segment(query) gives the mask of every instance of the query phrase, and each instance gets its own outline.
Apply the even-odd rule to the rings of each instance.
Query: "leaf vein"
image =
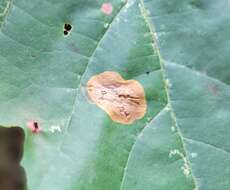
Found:
[[[223,85],[228,87],[229,89],[230,85],[224,82],[217,78],[210,76],[205,73],[203,73],[199,71],[193,69],[187,66],[179,64],[174,62],[175,63],[170,62],[170,63],[166,61],[167,63],[167,65],[176,67],[185,68],[191,71],[197,75],[198,75],[202,76],[211,80],[213,80]]]
[[[230,152],[227,150],[219,147],[213,144],[211,144],[207,142],[195,139],[191,139],[191,138],[184,137],[185,140],[192,143],[194,142],[195,143],[204,145],[209,147],[217,151],[221,152],[225,154],[230,155]]]
[[[159,56],[160,62],[161,71],[163,76],[164,84],[167,97],[168,107],[171,114],[171,117],[172,121],[176,127],[177,129],[178,134],[180,137],[182,144],[183,148],[185,151],[185,157],[187,160],[187,153],[182,133],[178,125],[176,116],[172,106],[169,89],[167,82],[168,81],[165,69],[164,60],[161,55],[160,50],[157,44],[156,36],[154,35],[155,33],[155,29],[153,25],[153,24],[150,23],[148,14],[144,4],[144,0],[140,0],[140,2],[139,7],[145,21],[150,33],[151,33],[152,37],[153,48],[153,52],[155,50]],[[198,189],[198,187],[196,179],[192,171],[191,165],[188,159],[189,166],[192,176],[195,187],[196,190]]]
[[[137,141],[142,135],[144,131],[149,125],[150,124],[151,124],[153,120],[157,119],[164,111],[166,111],[167,104],[166,106],[165,104],[165,107],[161,109],[162,110],[158,112],[157,115],[153,116],[149,122],[143,127],[137,136],[135,141],[132,146],[128,155],[128,158],[125,165],[122,177],[120,188],[120,190],[122,190],[122,189],[124,185],[126,175],[129,162],[132,154],[135,148]]]

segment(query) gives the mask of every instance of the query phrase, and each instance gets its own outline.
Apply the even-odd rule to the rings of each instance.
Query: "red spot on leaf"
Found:
[[[29,121],[28,123],[27,121],[27,126],[30,130],[31,128],[31,130],[33,133],[37,133],[41,131],[41,129],[37,121]]]
[[[113,7],[111,3],[104,3],[101,8],[101,11],[105,14],[110,15],[112,13],[113,9]]]

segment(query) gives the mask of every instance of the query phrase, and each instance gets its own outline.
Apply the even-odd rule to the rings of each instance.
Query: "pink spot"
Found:
[[[110,15],[112,13],[113,9],[113,7],[111,3],[104,3],[101,8],[101,11],[105,14]]]
[[[40,129],[39,125],[37,121],[30,121],[28,122],[27,123],[27,128],[28,126],[29,130],[30,128],[33,133],[37,133],[41,131],[41,127]]]

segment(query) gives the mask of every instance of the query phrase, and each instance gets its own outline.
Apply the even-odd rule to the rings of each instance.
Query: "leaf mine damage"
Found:
[[[23,168],[19,165],[22,158],[23,152],[23,146],[25,137],[24,132],[21,128],[17,127],[5,128],[0,126],[0,189],[3,190],[25,190],[26,188],[26,178],[25,173]]]
[[[138,81],[134,80],[124,80],[117,72],[107,71],[100,74],[94,76],[88,81],[87,85],[87,89],[90,99],[95,103],[109,115],[113,121],[124,124],[132,124],[135,120],[140,119],[145,115],[147,107],[145,98],[145,94],[144,90],[142,86]]]

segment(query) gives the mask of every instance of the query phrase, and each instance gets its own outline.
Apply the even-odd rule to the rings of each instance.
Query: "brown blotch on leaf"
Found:
[[[117,72],[107,71],[100,74],[94,76],[88,81],[87,85],[87,89],[90,99],[95,103],[109,115],[113,121],[124,124],[132,124],[136,120],[141,118],[145,115],[147,107],[144,90],[142,86],[138,81],[134,80],[124,80]]]

